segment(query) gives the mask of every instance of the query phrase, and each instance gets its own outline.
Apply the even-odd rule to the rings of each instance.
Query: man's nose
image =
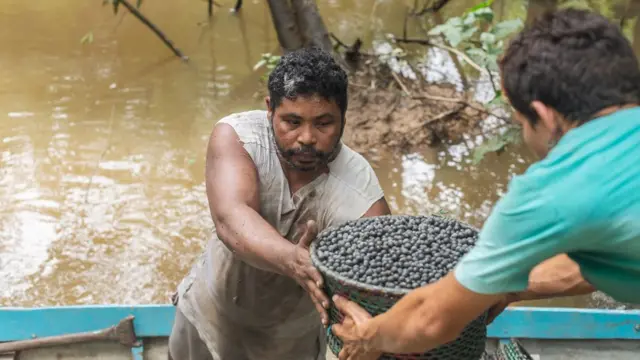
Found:
[[[315,144],[317,140],[314,133],[312,126],[306,126],[301,129],[301,132],[298,138],[298,142],[303,145],[313,145]]]

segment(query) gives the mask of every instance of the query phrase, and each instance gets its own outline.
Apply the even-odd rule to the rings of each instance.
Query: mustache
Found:
[[[329,155],[330,154],[316,149],[312,146],[303,146],[298,148],[288,149],[283,152],[285,156],[290,157],[296,155],[306,155],[316,157],[320,159],[328,158]]]

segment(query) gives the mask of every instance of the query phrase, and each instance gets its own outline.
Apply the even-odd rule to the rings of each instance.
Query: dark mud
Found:
[[[448,144],[460,141],[463,135],[477,132],[486,112],[481,104],[473,101],[468,94],[457,92],[454,86],[449,84],[438,84],[402,79],[401,75],[393,74],[388,68],[378,65],[367,65],[350,75],[349,102],[344,138],[344,142],[358,152],[385,151],[400,153],[419,151],[425,147],[433,147],[444,143]]]

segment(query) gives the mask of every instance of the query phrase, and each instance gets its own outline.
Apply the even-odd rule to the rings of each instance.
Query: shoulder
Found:
[[[241,112],[231,114],[224,117],[219,120],[216,125],[223,124],[228,124],[234,129],[241,141],[246,142],[260,142],[268,137],[269,133],[269,123],[267,117],[267,112],[263,110],[253,110],[249,111]]]
[[[249,154],[255,163],[259,164],[268,162],[274,149],[266,111],[262,110],[252,110],[228,115],[220,119],[215,125],[226,124],[231,126],[242,143],[244,148]]]
[[[368,199],[372,198],[379,199],[383,194],[378,178],[372,166],[363,156],[343,143],[340,152],[334,161],[330,165],[330,179],[337,185],[346,188],[351,192],[360,196]]]

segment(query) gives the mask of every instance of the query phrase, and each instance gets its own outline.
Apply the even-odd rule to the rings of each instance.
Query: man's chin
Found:
[[[304,172],[309,172],[314,171],[318,169],[322,166],[322,162],[320,161],[306,162],[297,161],[293,161],[292,164],[296,170]]]
[[[294,166],[296,170],[304,172],[309,172],[317,170],[320,166],[318,163],[310,164],[305,164],[295,163]]]

